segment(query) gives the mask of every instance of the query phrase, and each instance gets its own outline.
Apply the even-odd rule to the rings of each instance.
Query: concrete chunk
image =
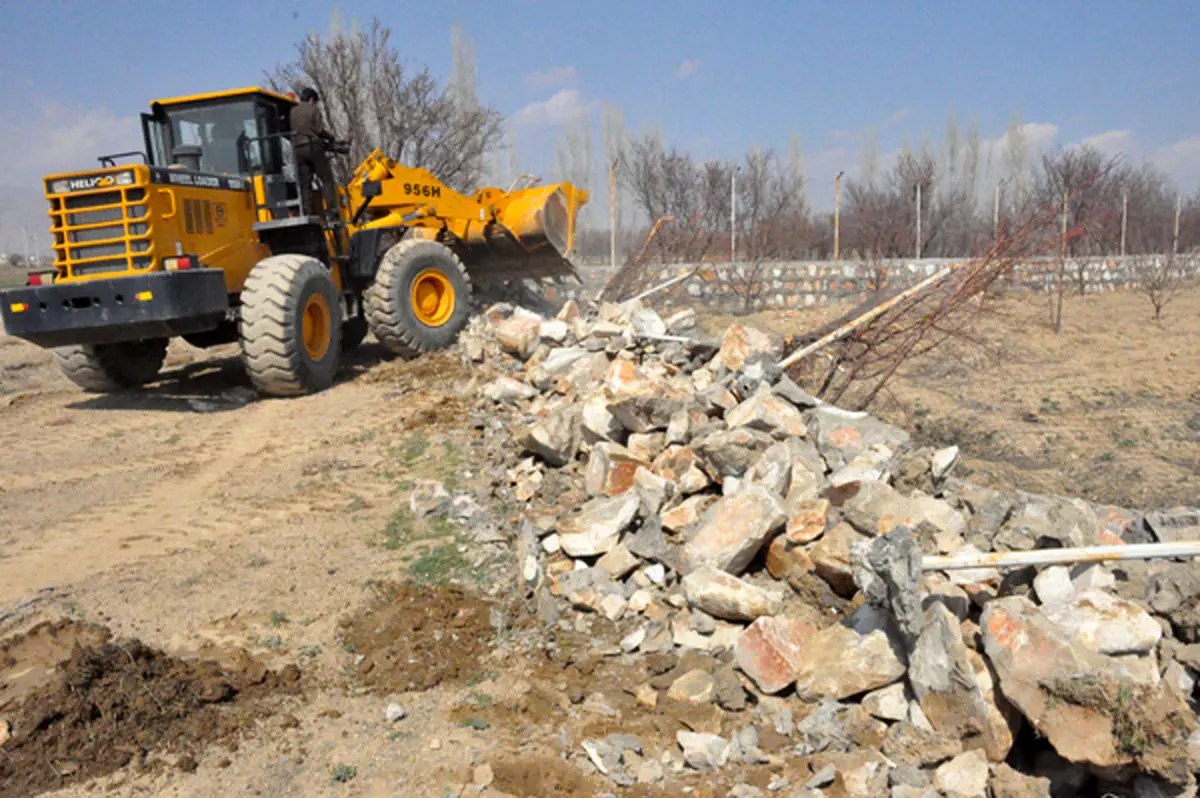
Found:
[[[686,563],[693,569],[709,565],[736,575],[744,571],[771,535],[782,527],[786,519],[780,499],[760,486],[751,486],[736,494],[721,498],[705,513],[693,538],[685,544],[683,554]]]
[[[611,498],[599,498],[588,501],[574,512],[560,519],[557,530],[561,549],[571,557],[590,557],[607,553],[616,545],[622,532],[629,526],[638,511],[639,501],[635,494],[629,493]]]
[[[783,609],[782,596],[763,590],[727,573],[705,565],[687,575],[681,582],[689,605],[718,618],[733,621],[752,621],[761,616],[776,615]]]

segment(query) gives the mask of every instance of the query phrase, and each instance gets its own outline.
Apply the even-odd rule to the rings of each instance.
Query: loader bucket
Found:
[[[473,226],[465,240],[464,264],[473,272],[509,279],[579,278],[575,268],[568,259],[574,244],[576,214],[588,195],[567,184],[558,184],[515,191],[497,203],[496,225]]]

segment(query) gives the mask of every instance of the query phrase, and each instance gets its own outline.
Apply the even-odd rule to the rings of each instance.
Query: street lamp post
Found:
[[[736,175],[741,167],[735,166],[731,173],[731,264],[736,264]]]
[[[923,180],[918,180],[916,187],[916,259],[920,261],[922,253],[922,186]]]

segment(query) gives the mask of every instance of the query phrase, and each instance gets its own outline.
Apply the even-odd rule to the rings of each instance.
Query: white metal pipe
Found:
[[[1090,562],[1109,562],[1163,558],[1179,558],[1200,557],[1200,540],[1179,542],[1043,549],[1029,551],[977,552],[944,556],[923,556],[922,561],[922,571],[942,571],[981,568],[1005,568]]]
[[[689,278],[695,275],[700,267],[697,267],[688,273],[672,278],[639,294],[624,302],[623,304],[628,304],[643,299]]]

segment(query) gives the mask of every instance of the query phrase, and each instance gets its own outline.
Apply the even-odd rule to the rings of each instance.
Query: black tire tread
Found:
[[[472,300],[471,279],[461,260],[450,248],[438,242],[421,238],[406,238],[391,247],[382,258],[373,283],[366,293],[366,314],[371,331],[383,346],[402,357],[411,358],[437,348],[424,341],[411,327],[392,301],[395,285],[404,262],[424,249],[436,248],[447,255],[457,269],[467,288],[466,296],[460,299],[469,305]]]
[[[109,393],[140,387],[155,378],[164,362],[169,339],[161,338],[134,342],[96,345],[86,344],[55,348],[56,358],[65,376],[85,391],[97,393]]]
[[[265,258],[252,269],[245,282],[241,295],[241,347],[244,366],[255,388],[262,393],[283,396],[302,395],[328,386],[314,384],[306,369],[299,336],[294,328],[298,299],[291,291],[292,286],[317,271],[332,282],[327,269],[316,258],[295,254],[283,254]],[[331,329],[331,346],[340,347],[340,324],[338,306],[335,302],[330,309],[334,317]]]

